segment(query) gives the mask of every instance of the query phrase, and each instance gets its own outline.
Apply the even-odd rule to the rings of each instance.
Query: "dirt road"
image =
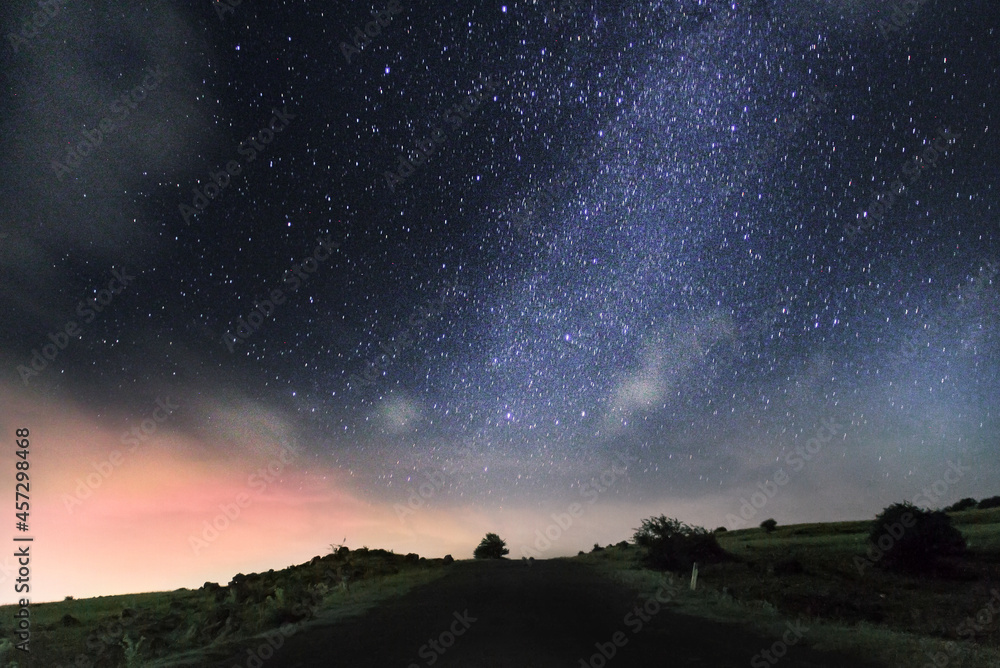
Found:
[[[520,561],[456,563],[448,575],[354,619],[329,627],[309,630],[288,638],[277,652],[262,663],[263,668],[349,667],[406,668],[556,668],[614,668],[674,666],[715,668],[744,667],[877,667],[851,657],[808,649],[808,628],[791,624],[780,637],[761,637],[735,626],[676,614],[655,599],[669,601],[672,595],[668,588],[640,594],[610,581],[583,564],[566,561],[539,561],[530,566]],[[260,668],[245,652],[225,665]],[[774,646],[783,657],[761,655]]]

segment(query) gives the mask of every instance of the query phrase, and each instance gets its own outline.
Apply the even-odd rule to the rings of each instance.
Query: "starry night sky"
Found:
[[[545,557],[629,537],[644,516],[663,513],[698,525],[733,527],[742,502],[783,469],[790,479],[745,525],[868,518],[893,501],[914,499],[960,461],[961,476],[920,499],[929,508],[1000,493],[996,397],[1000,395],[1000,229],[996,124],[1000,59],[995,2],[930,0],[899,11],[878,0],[696,0],[413,3],[97,2],[64,7],[32,36],[16,38],[38,5],[18,0],[1,9],[5,89],[0,138],[1,426],[32,429],[33,518],[42,598],[178,587],[308,560],[334,543],[467,557],[486,530],[507,537],[514,557],[570,503],[587,498],[587,512]],[[192,547],[191,538],[241,492],[253,501],[207,548]],[[247,477],[277,459],[293,443],[294,458],[260,488]],[[0,486],[13,488],[13,445],[6,456]],[[96,147],[68,154],[100,129]],[[81,569],[71,574],[62,562],[71,551]]]

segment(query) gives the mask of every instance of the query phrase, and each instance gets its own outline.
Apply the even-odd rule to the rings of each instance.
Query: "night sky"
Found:
[[[32,1],[4,2],[0,152],[0,425],[6,441],[0,480],[14,537],[14,429],[30,428],[34,600],[186,587],[305,561],[339,543],[466,559],[487,530],[507,538],[512,555],[560,556],[630,537],[642,518],[660,513],[709,528],[868,518],[896,500],[934,508],[1000,493],[1000,257],[997,9],[993,0],[913,2],[896,10],[884,0],[706,0],[449,3],[219,2],[57,3],[50,18]],[[584,510],[546,549],[536,541],[573,502]],[[0,602],[14,601],[12,557],[0,558]]]

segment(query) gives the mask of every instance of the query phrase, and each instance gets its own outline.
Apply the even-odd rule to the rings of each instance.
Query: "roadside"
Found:
[[[793,666],[874,668],[881,665],[837,652],[811,649],[807,630],[775,636],[757,634],[741,624],[705,619],[682,614],[674,599],[684,589],[657,575],[648,587],[635,588],[609,578],[594,566],[565,558],[531,563],[520,561],[457,562],[441,580],[415,588],[401,598],[333,626],[313,627],[291,637],[263,665],[267,668],[303,668],[322,665],[345,665],[378,668],[389,666],[409,667],[548,668],[555,666],[636,666],[661,665],[668,656],[672,665],[712,667],[744,666],[780,641],[784,665]],[[213,668],[234,668],[234,657],[209,665]]]

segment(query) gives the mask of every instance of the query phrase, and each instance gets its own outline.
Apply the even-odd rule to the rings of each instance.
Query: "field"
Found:
[[[785,620],[809,620],[811,640],[821,646],[851,648],[894,667],[934,665],[926,653],[945,652],[949,666],[987,667],[1000,665],[1000,599],[1000,508],[950,513],[953,523],[967,539],[969,556],[951,563],[947,573],[932,577],[901,576],[871,565],[859,571],[855,558],[865,555],[870,521],[780,526],[770,534],[758,528],[717,533],[719,544],[735,558],[731,562],[701,566],[698,577],[698,591],[679,600],[683,612],[722,620],[749,620],[763,629],[781,629]],[[580,557],[603,567],[611,577],[634,582],[637,588],[645,587],[649,572],[642,569],[639,549],[609,548]]]
[[[870,521],[780,526],[770,533],[758,528],[716,533],[719,543],[731,558],[727,562],[701,565],[695,592],[687,586],[691,573],[676,574],[684,585],[671,605],[678,612],[708,619],[744,624],[765,635],[779,638],[789,620],[808,626],[808,643],[818,649],[845,649],[888,666],[927,666],[937,654],[938,665],[976,667],[1000,666],[1000,508],[951,513],[953,523],[967,539],[969,555],[951,560],[934,577],[898,575],[859,559],[865,552]],[[208,583],[201,589],[104,597],[31,605],[33,638],[30,661],[11,647],[13,606],[0,610],[0,666],[172,668],[206,665],[243,654],[266,638],[284,637],[364,613],[375,606],[389,606],[402,594],[451,572],[450,560],[428,559],[377,550],[343,550],[281,571],[235,576],[227,586]],[[571,558],[639,592],[653,590],[665,575],[643,567],[643,550],[630,543]]]
[[[235,576],[228,586],[207,583],[201,589],[121,595],[31,605],[32,634],[30,659],[12,647],[14,606],[0,607],[0,666],[27,668],[90,668],[160,668],[203,665],[209,657],[233,657],[246,642],[267,632],[291,634],[312,624],[331,623],[342,617],[355,615],[448,572],[446,561],[398,555],[382,550],[359,549],[348,553],[315,558],[309,562],[279,571]],[[350,588],[340,586],[345,574]]]

